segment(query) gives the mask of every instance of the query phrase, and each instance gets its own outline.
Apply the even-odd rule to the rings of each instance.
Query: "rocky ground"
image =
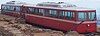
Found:
[[[57,31],[49,29],[38,28],[38,27],[27,24],[23,21],[22,20],[20,21],[21,20],[17,18],[17,19],[14,17],[9,16],[0,14],[0,36],[85,36],[85,35],[77,33],[78,32],[73,31],[69,32],[66,34],[60,31]],[[96,35],[96,36],[100,36],[100,35]]]
[[[35,26],[30,25],[22,22],[18,19],[17,19],[14,17],[9,16],[0,14],[0,36],[64,36],[64,33],[60,31],[58,31],[47,29],[39,28]],[[20,22],[19,23],[19,21],[20,21]]]

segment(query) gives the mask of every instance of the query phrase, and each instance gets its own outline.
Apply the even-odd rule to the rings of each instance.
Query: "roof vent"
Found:
[[[59,3],[51,2],[44,2],[42,3],[38,3],[37,6],[42,6],[53,7],[63,7],[61,8],[65,7],[63,8],[68,7],[76,7],[76,5],[71,4],[63,2],[57,2]]]
[[[12,1],[10,2],[14,2],[16,1]]]
[[[7,4],[26,4],[28,3],[17,1],[11,1],[9,2],[5,3]]]
[[[58,4],[65,3],[63,2],[58,2]]]

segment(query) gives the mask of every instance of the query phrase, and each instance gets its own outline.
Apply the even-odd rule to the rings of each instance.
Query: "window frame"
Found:
[[[96,18],[96,13],[94,12],[88,12],[88,19],[90,20],[95,20]],[[91,18],[92,18],[93,19],[91,19]]]
[[[65,11],[65,19],[70,20],[72,20],[74,16],[73,17],[74,12],[70,11]]]
[[[21,7],[19,6],[13,6],[15,7],[14,10],[14,11],[19,12],[21,11]],[[17,8],[16,9],[16,7],[17,7]]]
[[[40,15],[44,15],[45,10],[43,9],[39,9],[39,13]]]
[[[29,7],[28,6],[29,11],[31,14],[35,14],[35,8]]]
[[[65,19],[65,11],[60,11],[59,14],[58,18],[59,17],[61,19]]]
[[[0,8],[4,9],[2,10],[6,12],[12,11],[16,11],[14,10],[15,8],[15,6],[5,5],[1,5],[3,6]],[[6,9],[1,8],[4,6],[5,8]]]
[[[87,20],[87,16],[88,16],[86,12],[78,12],[78,18],[76,18],[80,21],[84,21]],[[81,14],[80,16],[79,13],[83,13],[83,15]],[[81,15],[81,19],[79,18]],[[84,15],[84,19],[83,17]]]
[[[51,10],[53,9],[49,10],[49,16],[53,17],[57,17],[57,10]]]

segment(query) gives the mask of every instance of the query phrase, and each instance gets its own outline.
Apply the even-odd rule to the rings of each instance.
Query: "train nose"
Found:
[[[87,31],[90,32],[96,32],[96,24],[87,24],[88,28],[87,26]]]
[[[96,32],[96,24],[92,24],[88,23],[90,24],[81,24],[76,27],[76,31],[80,33],[85,33],[92,32]]]
[[[76,27],[76,31],[80,33],[84,33],[88,31],[85,30],[87,30],[87,26],[85,24],[81,24]]]

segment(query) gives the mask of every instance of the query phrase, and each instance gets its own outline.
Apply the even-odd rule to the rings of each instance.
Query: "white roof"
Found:
[[[1,5],[5,5],[16,6],[22,6],[24,4],[3,4]]]
[[[44,3],[40,3],[36,4],[38,5],[42,6],[40,5],[45,6],[46,6],[50,7],[51,4],[51,7],[57,5],[55,6],[58,7],[76,7],[76,5],[70,3],[60,2],[57,3],[53,2],[42,2]]]
[[[18,6],[26,5],[28,3],[17,1],[11,1],[9,2],[8,2],[5,4],[2,5],[7,5]]]
[[[9,5],[16,6],[20,6],[24,5],[22,6],[32,7],[45,8],[52,9],[56,9],[65,10],[69,10],[82,11],[87,11],[96,10],[94,9],[81,7],[53,7],[41,6],[37,6],[32,4],[28,4],[23,2],[15,1],[11,1],[9,2],[8,2],[5,4],[2,5]],[[54,3],[53,2],[53,4],[54,4]]]
[[[30,5],[25,5],[23,6],[31,7],[35,7],[44,8],[55,9],[66,10],[70,10],[81,11],[87,11],[96,10],[94,9],[81,7],[65,7],[67,8],[63,7],[50,7],[42,6]]]

